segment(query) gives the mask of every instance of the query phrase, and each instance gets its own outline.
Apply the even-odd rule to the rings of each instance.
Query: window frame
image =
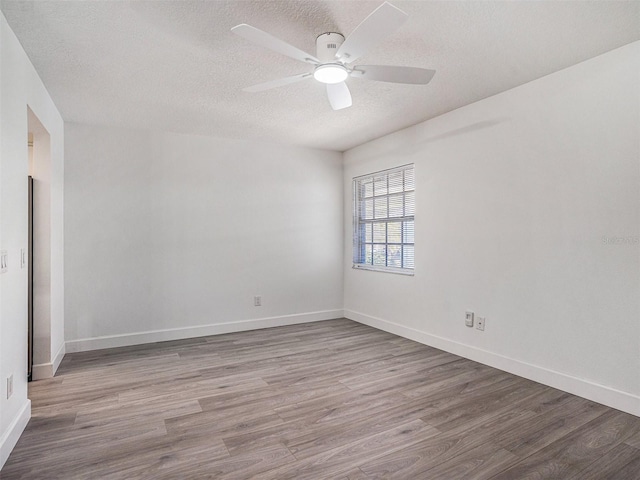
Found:
[[[353,208],[352,212],[353,232],[353,259],[352,269],[375,271],[413,276],[415,272],[415,164],[412,163],[359,176],[352,178],[352,190]],[[389,260],[389,245],[400,246],[400,256],[401,264],[405,262],[404,252],[407,245],[413,247],[412,267],[388,266]],[[371,245],[372,253],[374,245],[385,245],[385,265],[375,265],[373,255],[370,263],[366,263],[366,254],[365,250],[367,245]],[[363,193],[363,185],[368,181],[374,183],[383,176],[386,182],[385,193],[375,196],[375,185],[369,198]],[[388,199],[402,197],[402,216],[390,216]],[[389,242],[389,223],[401,223],[400,242]],[[402,187],[400,191],[390,192],[390,175],[402,171]],[[387,198],[385,217],[375,218],[375,207],[376,199]],[[385,238],[384,242],[374,242],[374,224],[384,224]],[[372,218],[364,218],[365,199],[371,199],[373,207]],[[413,175],[413,188],[407,190],[405,171],[411,171]],[[407,194],[413,194],[413,200],[411,204],[414,213],[407,215]],[[406,221],[412,223],[411,240],[410,242],[404,229]],[[366,225],[371,225],[371,240],[366,242]]]

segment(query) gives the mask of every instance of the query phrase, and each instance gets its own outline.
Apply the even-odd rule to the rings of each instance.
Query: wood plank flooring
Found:
[[[31,383],[32,419],[1,472],[1,479],[314,479],[563,479],[640,479],[640,418],[345,319],[178,341],[66,355],[56,378]]]

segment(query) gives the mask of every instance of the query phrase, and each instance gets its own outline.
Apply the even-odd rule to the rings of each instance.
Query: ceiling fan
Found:
[[[342,34],[333,32],[320,34],[316,40],[316,56],[311,55],[261,30],[246,24],[241,24],[231,28],[232,32],[256,44],[287,56],[314,66],[313,71],[274,80],[244,88],[248,92],[258,92],[298,82],[312,77],[316,80],[325,84],[329,101],[334,111],[352,106],[351,94],[345,82],[348,77],[387,82],[423,85],[428,83],[435,74],[434,70],[414,67],[379,65],[350,65],[402,25],[408,17],[406,13],[386,1],[370,14],[346,39]]]

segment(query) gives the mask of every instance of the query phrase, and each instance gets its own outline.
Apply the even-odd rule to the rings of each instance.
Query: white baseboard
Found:
[[[434,347],[537,382],[608,406],[631,414],[640,417],[640,397],[583,379],[500,355],[495,353],[433,335],[386,320],[378,318],[354,311],[345,309],[344,316],[348,319]]]
[[[66,352],[66,346],[64,340],[61,345],[53,359],[52,366],[52,376],[54,376],[60,365],[63,359]]]
[[[53,377],[54,373],[53,368],[53,363],[46,363],[44,364],[34,364],[32,367],[32,380],[36,381]]]
[[[326,320],[343,317],[343,310],[339,309],[263,318],[208,325],[176,328],[126,334],[97,337],[66,341],[66,349],[68,353],[134,345],[222,334],[251,330]]]
[[[9,457],[10,454],[27,425],[31,417],[31,402],[28,398],[19,413],[9,426],[7,430],[0,439],[0,469],[2,468]]]
[[[32,365],[32,378],[34,381],[48,378],[52,378],[55,374],[66,352],[65,347],[64,341],[58,351],[54,357],[52,362],[42,364]]]

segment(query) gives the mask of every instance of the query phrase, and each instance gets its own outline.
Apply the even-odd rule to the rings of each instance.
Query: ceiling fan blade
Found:
[[[266,82],[243,88],[243,91],[250,92],[257,92],[267,90],[278,87],[298,82],[312,76],[312,73],[306,73],[282,78]]]
[[[351,63],[380,42],[403,24],[408,17],[406,13],[389,3],[385,2],[362,21],[350,35],[346,39],[342,44],[336,53],[336,58],[346,63]]]
[[[342,82],[335,84],[327,84],[327,93],[329,101],[333,110],[338,110],[346,108],[352,106],[352,100],[351,95],[346,83]]]
[[[258,45],[297,60],[313,64],[320,64],[319,60],[313,56],[265,32],[261,30],[246,24],[241,24],[232,28],[231,31],[236,34]]]
[[[435,70],[414,67],[394,66],[364,65],[359,65],[352,70],[351,75],[356,78],[360,78],[370,80],[386,82],[423,85],[429,83],[435,74]]]

